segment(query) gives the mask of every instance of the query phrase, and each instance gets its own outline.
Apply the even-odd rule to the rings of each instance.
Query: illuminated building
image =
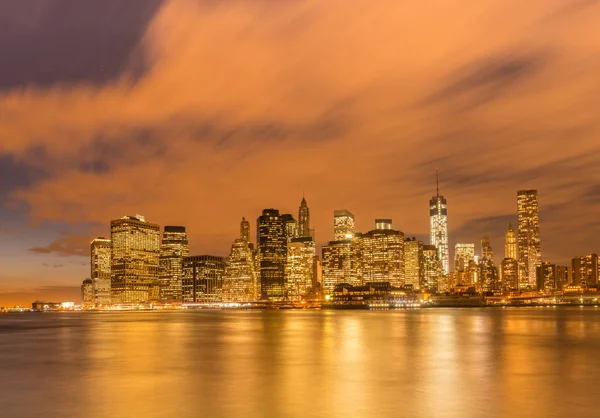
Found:
[[[520,288],[536,287],[536,277],[537,267],[541,265],[541,251],[539,221],[539,207],[537,190],[520,190],[517,194],[518,226],[518,254],[519,270],[520,274],[519,279]]]
[[[482,255],[482,260],[484,259],[493,260],[494,257],[492,248],[490,242],[489,238],[488,236],[484,236],[481,241]]]
[[[285,291],[285,264],[287,256],[287,229],[290,223],[289,219],[285,220],[276,209],[265,209],[257,220],[257,251],[261,289],[261,298],[267,298],[274,301],[280,301],[284,299]]]
[[[163,303],[174,303],[181,302],[182,298],[182,280],[183,258],[189,256],[189,248],[186,230],[184,226],[165,226],[160,250],[159,263],[160,270],[159,277],[159,300]]]
[[[245,217],[242,217],[242,220],[240,224],[240,238],[246,242],[250,243],[251,242],[250,237],[250,225],[249,221],[246,220]]]
[[[417,240],[413,237],[412,239],[409,238],[405,240],[404,245],[405,267],[405,285],[410,286],[414,289],[419,289],[424,283],[424,257],[423,250],[424,246],[422,242]]]
[[[358,274],[358,262],[355,241],[349,240],[332,241],[322,248],[322,278],[324,291],[326,295],[330,295],[337,284],[345,283],[353,285],[359,285]]]
[[[494,263],[492,258],[483,258],[480,263],[480,274],[479,279],[482,292],[483,291],[490,292],[488,291],[500,290],[500,284],[498,275],[498,271]]]
[[[250,233],[249,228],[249,223],[242,217],[240,232],[240,238],[236,239],[233,244],[229,255],[226,260],[222,282],[222,302],[251,302],[257,300],[259,296],[258,290],[253,247],[249,240]]]
[[[572,259],[572,279],[569,285],[582,286],[597,286],[598,282],[598,258],[597,254],[591,254],[581,257],[576,257]]]
[[[345,209],[339,210],[334,210],[334,241],[340,241],[352,239],[354,237],[355,229],[355,224],[354,215],[349,211]]]
[[[98,306],[106,306],[111,304],[111,247],[112,245],[111,240],[103,237],[98,237],[91,242],[90,247],[90,251],[91,257],[90,261],[91,273],[91,279],[93,283],[94,304]]]
[[[184,257],[183,262],[182,297],[183,303],[220,303],[222,300],[222,280],[225,267],[225,261],[223,257],[208,255]]]
[[[438,251],[438,257],[442,263],[444,275],[449,273],[449,253],[448,234],[447,211],[447,202],[444,196],[439,195],[439,178],[438,178],[436,191],[436,195],[430,201],[430,244],[435,246]]]
[[[361,234],[355,234],[358,244],[359,278],[361,283],[372,282],[388,282],[395,287],[403,287],[405,283],[404,248],[404,234],[399,231],[391,229],[391,222],[380,223],[375,224],[382,229],[377,229]]]
[[[315,243],[311,237],[294,238],[288,243],[287,254],[287,259],[285,269],[285,277],[286,299],[293,301],[300,301],[308,292],[313,287],[314,275],[314,261],[316,253]]]
[[[81,288],[81,292],[82,304],[84,308],[89,308],[94,307],[95,303],[94,292],[94,284],[92,279],[85,279],[82,283]]]
[[[517,260],[512,258],[504,258],[501,263],[501,286],[503,290],[518,290],[519,286],[519,278],[518,273],[519,269]]]
[[[455,263],[454,270],[460,272],[466,272],[469,266],[470,262],[475,260],[475,244],[467,243],[459,243],[455,245]]]
[[[569,276],[570,272],[568,267],[566,266],[556,266],[556,288],[557,290],[561,290],[566,286],[568,285],[569,281]]]
[[[541,266],[538,266],[536,270],[537,284],[537,290],[543,291],[553,291],[557,290],[556,275],[556,265],[548,262],[542,262]]]
[[[422,254],[423,252],[423,282],[421,286],[431,292],[443,291],[445,286],[443,284],[443,269],[441,261],[439,259],[439,254],[436,247],[433,245],[423,245]]]
[[[516,260],[518,259],[517,250],[517,237],[516,233],[511,224],[510,223],[505,236],[505,258],[510,258]]]
[[[158,283],[159,273],[160,231],[159,225],[146,222],[143,216],[137,215],[135,216],[126,216],[120,219],[111,221],[111,239],[112,243],[111,264],[111,288],[112,304],[118,304],[146,303],[159,300],[159,287]]]
[[[376,219],[375,222],[376,226],[376,230],[391,230],[392,228],[392,220],[390,219]]]
[[[289,243],[292,239],[298,237],[298,225],[296,221],[293,216],[294,215],[288,214],[281,214],[281,218],[283,222],[287,242]]]
[[[298,237],[311,237],[310,222],[310,213],[305,198],[303,197],[299,208],[298,215]]]

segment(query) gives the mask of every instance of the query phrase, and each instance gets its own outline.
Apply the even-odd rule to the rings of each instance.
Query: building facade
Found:
[[[447,210],[447,202],[444,196],[439,195],[439,181],[436,194],[430,201],[430,244],[435,246],[438,251],[438,257],[442,264],[444,276],[450,272],[449,256],[448,223]]]
[[[596,287],[598,284],[598,254],[590,254],[580,257],[576,257],[572,259],[572,279],[570,284],[576,286],[589,286]]]
[[[502,290],[506,290],[515,291],[519,289],[519,268],[517,260],[512,258],[504,258],[501,263],[500,275],[501,277],[501,286]]]
[[[441,260],[439,258],[439,253],[437,249],[434,245],[423,245],[423,281],[420,287],[434,293],[445,291],[443,268]]]
[[[111,240],[103,237],[98,237],[91,242],[90,247],[90,256],[91,278],[93,285],[94,305],[99,306],[107,306],[111,304],[111,250],[112,244]]]
[[[457,243],[455,246],[454,270],[460,272],[465,272],[469,267],[470,262],[475,260],[475,244],[469,243]]]
[[[306,201],[303,196],[299,209],[298,214],[298,237],[302,238],[311,237],[310,220],[310,212]]]
[[[505,236],[505,253],[504,257],[516,260],[518,259],[517,248],[517,235],[514,229],[510,223]]]
[[[81,287],[81,292],[82,306],[87,309],[92,308],[95,306],[94,288],[94,284],[92,280],[88,278],[83,281]]]
[[[416,290],[421,288],[425,281],[424,260],[424,246],[422,242],[417,240],[413,237],[412,239],[409,238],[405,240],[404,245],[405,271],[405,285],[411,287]]]
[[[537,190],[521,190],[517,192],[518,237],[518,258],[520,275],[519,280],[521,288],[532,288],[536,287],[537,277],[537,267],[541,265],[541,247],[539,221],[539,207]]]
[[[358,262],[356,244],[354,239],[348,239],[350,240],[332,241],[322,247],[322,274],[323,288],[325,295],[331,295],[334,289],[337,284],[345,283],[353,285],[359,285],[358,272]]]
[[[339,241],[350,240],[354,238],[355,230],[355,219],[353,214],[349,211],[345,209],[334,210],[334,241]]]
[[[404,234],[400,231],[391,229],[391,221],[388,223],[375,223],[383,229],[376,229],[363,234],[356,234],[359,266],[359,279],[361,283],[374,282],[388,282],[395,287],[401,287],[405,285],[404,244]]]
[[[243,217],[240,226],[240,238],[236,239],[232,245],[230,253],[226,260],[225,265],[222,284],[222,301],[228,303],[252,302],[258,300],[260,296],[260,285],[255,268],[256,264],[253,246],[249,241],[250,235],[250,227],[248,222]]]
[[[111,239],[112,243],[111,260],[111,297],[114,304],[132,304],[153,302],[159,300],[159,265],[160,243],[160,229],[159,225],[147,222],[142,215],[126,216],[120,219],[111,221]]]
[[[287,257],[287,249],[288,237],[287,230],[288,224],[276,209],[265,209],[257,220],[257,260],[261,286],[261,299],[268,299],[274,301],[280,301],[284,300],[285,294],[285,265]]]
[[[165,226],[160,251],[159,264],[160,268],[159,285],[159,300],[163,303],[182,303],[182,285],[183,259],[189,256],[189,247],[187,235],[185,227],[181,226]]]
[[[536,271],[537,279],[537,290],[542,291],[553,291],[557,290],[556,271],[556,265],[548,262],[542,262],[541,266],[538,266]]]
[[[481,253],[482,259],[486,259],[491,260],[493,261],[494,257],[493,250],[488,236],[484,236],[481,240]]]
[[[316,253],[316,248],[312,237],[303,237],[293,238],[288,244],[285,271],[286,300],[293,301],[299,301],[308,294],[313,287],[314,279],[314,264]]]
[[[202,255],[183,258],[182,303],[215,304],[222,302],[222,281],[225,268],[225,258],[211,255]]]

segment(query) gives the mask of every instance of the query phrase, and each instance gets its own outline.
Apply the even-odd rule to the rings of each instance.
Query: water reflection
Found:
[[[34,416],[89,417],[405,417],[466,417],[593,416],[600,388],[594,381],[600,370],[600,312],[592,309],[460,309],[383,312],[343,311],[165,312],[8,315],[0,316],[0,417],[5,418]]]

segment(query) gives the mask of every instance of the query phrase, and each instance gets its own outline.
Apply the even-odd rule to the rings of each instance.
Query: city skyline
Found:
[[[242,215],[252,221],[267,206],[296,215],[303,189],[310,206],[310,221],[319,247],[331,239],[330,212],[345,207],[356,215],[356,231],[369,231],[375,218],[390,218],[406,235],[428,242],[429,220],[422,210],[435,192],[434,169],[440,168],[440,192],[448,199],[450,250],[457,243],[477,243],[488,234],[498,262],[507,225],[517,226],[514,191],[538,188],[544,260],[568,265],[570,257],[597,252],[600,247],[598,150],[598,34],[593,16],[600,14],[599,2],[493,2],[483,8],[480,2],[467,1],[459,11],[442,2],[435,7],[391,1],[367,2],[342,11],[334,2],[280,2],[266,13],[264,0],[212,7],[207,2],[134,0],[108,7],[43,1],[37,2],[7,2],[0,7],[6,20],[0,25],[1,55],[6,58],[0,70],[0,114],[9,115],[0,124],[0,306],[38,299],[75,299],[79,280],[87,276],[90,238],[110,235],[105,221],[138,212],[160,225],[186,225],[192,253],[228,254]],[[66,23],[55,16],[69,16]]]

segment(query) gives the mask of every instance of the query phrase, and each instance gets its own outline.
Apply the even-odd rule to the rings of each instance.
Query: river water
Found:
[[[253,311],[103,312],[0,315],[0,418],[25,417],[343,417],[600,417],[600,308],[568,308],[513,308],[429,309],[410,311]]]

